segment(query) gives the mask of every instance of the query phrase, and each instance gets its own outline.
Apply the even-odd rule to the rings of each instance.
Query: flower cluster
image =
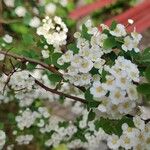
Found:
[[[135,116],[133,119],[133,120],[135,127],[131,127],[126,124],[126,123],[122,125],[123,134],[119,137],[118,136],[113,134],[113,135],[108,137],[108,144],[109,148],[114,149],[119,149],[117,148],[121,147],[125,149],[143,150],[148,150],[150,146],[150,124],[145,124],[143,120],[141,120],[139,116]],[[134,137],[134,141],[133,139]]]
[[[44,37],[49,45],[53,45],[54,47],[58,47],[63,45],[66,44],[67,34],[68,30],[65,24],[60,17],[56,16],[53,18],[51,18],[47,16],[46,15],[45,19],[42,20],[43,24],[43,25],[37,28],[37,34],[40,35],[44,36]]]
[[[126,59],[123,57],[119,56],[115,61],[115,63],[112,67],[106,66],[105,65],[105,70],[110,74],[106,75],[106,81],[102,83],[99,81],[94,82],[90,90],[91,94],[96,98],[96,100],[103,102],[99,105],[98,109],[103,113],[109,114],[113,117],[116,118],[119,114],[121,115],[130,113],[139,101],[139,98],[138,93],[136,88],[137,88],[136,84],[133,83],[138,82],[139,82],[139,71],[136,65],[131,62],[131,61]]]
[[[141,75],[150,73],[145,73],[145,63],[143,68],[138,66],[139,61],[133,56],[142,57],[138,55],[139,50],[138,45],[142,37],[136,30],[128,34],[125,26],[121,24],[113,23],[110,28],[102,23],[102,28],[101,32],[96,26],[95,28],[89,19],[80,29],[79,32],[74,33],[73,43],[66,41],[71,37],[67,37],[68,29],[65,23],[72,23],[66,20],[63,23],[62,19],[55,14],[58,9],[56,3],[64,7],[70,2],[66,0],[54,0],[47,1],[43,0],[39,0],[36,6],[32,8],[27,5],[23,6],[24,1],[4,0],[4,3],[9,9],[14,8],[13,14],[9,13],[11,17],[18,17],[23,23],[19,31],[23,37],[20,45],[17,34],[7,33],[0,38],[0,45],[3,51],[0,55],[0,61],[4,63],[9,59],[13,69],[9,74],[10,67],[6,64],[2,65],[3,72],[0,76],[0,104],[8,106],[9,104],[16,108],[13,113],[8,115],[8,119],[13,125],[10,130],[12,130],[12,134],[15,138],[11,142],[8,138],[9,145],[5,145],[6,136],[3,130],[3,126],[0,125],[0,150],[5,146],[8,150],[15,149],[15,145],[25,145],[30,144],[33,140],[40,143],[39,145],[44,149],[56,148],[60,145],[65,143],[66,147],[70,149],[79,148],[83,148],[88,150],[107,149],[106,142],[110,149],[118,149],[149,150],[150,144],[150,123],[146,122],[149,117],[148,112],[149,108],[144,107],[141,101],[141,95],[137,89],[141,83]],[[11,46],[18,42],[19,47],[39,50],[35,55],[32,51],[27,52],[25,56],[14,55],[11,51]],[[35,28],[37,33],[42,39],[26,34],[35,29],[31,28]],[[8,28],[10,26],[11,32],[15,30],[18,23],[7,24]],[[41,24],[40,16],[44,17],[46,15]],[[138,107],[142,112],[140,117],[138,110]],[[7,127],[4,120],[4,126],[7,132]],[[61,109],[65,110],[65,116],[61,111]],[[65,11],[69,11],[71,4]],[[18,48],[14,48],[12,51],[17,51]],[[128,21],[132,24],[132,20]],[[57,108],[53,107],[57,104]]]
[[[17,136],[16,141],[18,144],[19,145],[25,145],[29,144],[32,140],[33,139],[33,135],[19,135],[21,136]]]

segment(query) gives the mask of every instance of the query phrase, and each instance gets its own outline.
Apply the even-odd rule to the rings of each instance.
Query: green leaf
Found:
[[[22,24],[18,23],[13,23],[15,24],[11,24],[10,27],[14,32],[23,34],[27,34],[29,30],[29,28]]]
[[[90,121],[94,120],[96,115],[94,111],[93,113],[93,110],[91,110],[88,115],[88,121]]]
[[[66,7],[69,12],[73,10],[75,7],[75,6],[74,2],[69,2]]]
[[[92,101],[88,101],[87,106],[89,108],[97,108],[99,106],[100,102],[94,100]]]
[[[148,94],[149,96],[150,92],[150,83],[142,83],[144,84],[138,85],[137,90],[138,92],[142,94],[146,94],[147,95]]]
[[[0,130],[4,129],[4,124],[2,123],[0,123]]]
[[[53,65],[61,69],[66,69],[69,65],[70,64],[66,63],[63,65],[59,65],[57,62],[57,61],[62,55],[62,53],[53,53],[52,56],[52,64],[55,64]]]
[[[116,26],[117,26],[117,22],[114,20],[111,25],[110,28],[110,30],[115,30]]]
[[[124,117],[122,119],[118,120],[110,119],[100,118],[100,120],[96,120],[95,123],[96,130],[100,130],[98,129],[101,128],[108,134],[115,134],[119,136],[122,134],[122,124],[127,123],[130,127],[134,127],[134,124],[132,118]]]
[[[29,45],[33,44],[34,40],[33,41],[33,36],[29,34],[23,34],[22,36],[23,42],[25,45]]]
[[[53,150],[68,150],[67,146],[64,144],[60,144],[60,145],[52,149]]]
[[[26,13],[25,17],[23,18],[23,22],[25,25],[29,25],[30,20],[32,19],[32,15],[30,13]]]
[[[48,75],[49,80],[55,83],[58,82],[59,82],[63,79],[62,78],[60,75],[56,74],[52,74]]]
[[[22,52],[23,56],[25,56],[31,58],[38,59],[39,57],[38,53],[33,50],[25,50],[23,51]]]
[[[90,93],[90,89],[89,89],[85,91],[85,96],[84,94],[85,99],[89,101],[93,101],[93,95]]]
[[[141,57],[140,62],[143,63],[148,63],[149,66],[150,64],[150,48],[146,48],[141,55]]]
[[[70,122],[64,121],[63,122],[59,122],[59,127],[64,127],[64,128],[68,127],[69,123]]]
[[[79,50],[76,46],[76,43],[72,43],[68,45],[67,44],[67,49],[73,51],[74,54],[76,54],[80,51]]]
[[[91,36],[92,35],[88,34],[88,29],[85,25],[84,23],[82,26],[82,29],[81,36],[87,40],[91,41],[89,40],[91,40]]]
[[[109,37],[104,41],[103,46],[105,49],[109,49],[115,47],[117,44],[117,42],[114,37]]]
[[[106,77],[107,73],[103,68],[101,76],[101,82],[105,82],[106,81]]]
[[[150,83],[150,67],[147,67],[146,71],[145,72],[145,76]]]
[[[27,70],[32,71],[36,68],[37,65],[35,64],[28,63],[26,67]]]

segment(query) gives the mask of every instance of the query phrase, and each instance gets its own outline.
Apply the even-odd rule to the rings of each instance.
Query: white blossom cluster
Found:
[[[53,18],[48,17],[50,16],[46,16],[45,19],[42,20],[43,24],[43,25],[37,28],[37,34],[40,35],[44,36],[44,37],[49,45],[53,45],[54,47],[58,47],[63,45],[66,44],[67,34],[68,30],[65,24],[60,17],[56,16]]]
[[[33,135],[19,135],[21,136],[17,136],[16,141],[18,144],[19,145],[28,145],[33,139]]]
[[[145,123],[139,116],[135,116],[133,119],[133,120],[135,127],[129,127],[128,124],[124,123],[122,126],[123,133],[119,138],[118,136],[114,134],[109,136],[107,140],[109,148],[117,150],[120,146],[121,147],[127,150],[127,149],[140,150],[149,150],[150,148],[150,125],[149,123],[145,124]]]
[[[29,128],[30,127],[35,123],[36,119],[40,117],[39,113],[38,113],[35,111],[32,112],[28,107],[26,110],[22,111],[19,112],[21,113],[17,116],[16,117],[15,119],[17,123],[18,128],[21,130],[23,130],[25,128]]]
[[[131,61],[126,59],[120,56],[115,60],[115,64],[111,67],[107,66],[105,66],[105,70],[109,73],[106,77],[106,82],[101,83],[100,81],[95,81],[90,89],[91,94],[96,98],[96,100],[103,102],[98,106],[98,110],[102,112],[105,117],[104,113],[108,114],[106,116],[110,114],[113,118],[116,118],[125,114],[131,113],[134,108],[135,108],[136,104],[136,103],[140,102],[139,99],[138,93],[136,88],[137,88],[136,84],[133,83],[137,82],[138,83],[140,79],[139,78],[139,71],[136,65],[131,62]]]

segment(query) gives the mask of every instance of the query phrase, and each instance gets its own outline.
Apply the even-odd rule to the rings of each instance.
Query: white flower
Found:
[[[134,124],[138,129],[143,130],[145,127],[145,123],[139,116],[135,116],[133,119]]]
[[[133,48],[133,39],[129,36],[128,36],[124,38],[124,44],[122,45],[122,49],[127,52],[127,51],[131,51]]]
[[[38,127],[43,127],[45,123],[43,119],[40,119],[40,120],[37,124]]]
[[[96,98],[100,98],[106,95],[107,91],[103,88],[102,84],[98,81],[94,82],[92,87],[90,89],[91,94]]]
[[[27,145],[28,144],[33,140],[33,135],[19,135],[21,136],[17,136],[16,141],[19,145],[23,145],[23,144]]]
[[[70,66],[66,69],[68,69],[68,73],[67,74],[71,75],[69,76],[74,76],[78,74],[78,69],[76,67]]]
[[[3,149],[4,144],[5,146],[6,139],[6,135],[4,131],[0,130],[0,149]]]
[[[86,85],[90,84],[91,80],[91,74],[87,74],[89,73],[85,74],[82,74],[81,77],[80,81],[81,79],[81,85]]]
[[[107,110],[105,105],[101,104],[100,104],[97,109],[102,112],[106,112]]]
[[[53,18],[49,18],[47,15],[44,20],[43,18],[43,25],[41,25],[41,26],[37,28],[37,34],[39,35],[43,35],[49,45],[53,45],[54,47],[58,49],[60,46],[66,44],[67,35],[68,29],[65,24],[60,17],[56,16]]]
[[[5,37],[4,35],[3,40],[7,43],[12,43],[13,39],[12,36],[11,36],[7,34],[5,34]]]
[[[116,86],[121,88],[122,90],[126,90],[128,87],[128,85],[130,81],[127,77],[126,73],[122,72],[120,73],[122,74],[117,77],[116,78]]]
[[[116,88],[115,90],[111,91],[109,96],[111,100],[112,103],[114,104],[118,104],[123,102],[125,98],[126,92],[121,90],[122,89]]]
[[[77,43],[77,48],[81,49],[83,48],[87,49],[85,48],[89,49],[89,41],[83,38],[78,38]]]
[[[127,93],[130,99],[133,100],[137,100],[138,98],[137,86],[133,84],[129,84],[127,88]]]
[[[59,59],[58,57],[57,63],[60,65],[64,65],[64,61],[62,57],[60,57]]]
[[[141,113],[140,117],[144,120],[146,120],[150,119],[150,114],[149,116],[150,112],[150,108],[145,106],[139,106],[140,111]]]
[[[16,15],[19,17],[24,17],[27,11],[25,7],[21,6],[18,6],[15,10]]]
[[[115,79],[113,76],[109,75],[107,75],[106,78],[106,82],[102,84],[103,88],[106,90],[112,91],[113,90],[116,88],[116,84]]]
[[[134,138],[136,135],[138,131],[136,128],[129,127],[127,123],[126,123],[122,124],[123,135],[124,134],[125,134],[129,136],[130,137]]]
[[[92,53],[90,49],[86,48],[85,49],[84,47],[80,49],[79,54],[80,56],[84,57],[89,58]]]
[[[121,146],[126,149],[131,149],[134,144],[137,144],[135,143],[134,142],[133,138],[132,138],[128,136],[123,134],[122,136],[121,134],[120,140],[121,142]]]
[[[47,108],[45,107],[39,107],[38,110],[43,117],[46,118],[50,117],[50,115]]]
[[[41,22],[39,18],[35,16],[36,17],[34,17],[30,20],[29,25],[34,28],[35,28],[39,27]]]
[[[75,67],[79,67],[78,68],[80,67],[80,62],[81,64],[82,59],[79,55],[75,54],[77,55],[74,55],[71,61],[71,65]]]
[[[3,0],[3,1],[7,7],[14,7],[14,4],[15,0]]]
[[[53,3],[47,3],[49,4],[45,5],[45,13],[48,15],[54,15],[56,10],[56,5]]]
[[[4,54],[0,54],[0,61],[3,61],[5,57],[5,55]]]
[[[119,104],[118,111],[122,114],[126,114],[130,113],[133,109],[133,107],[134,109],[136,105],[134,101],[133,103],[130,99],[126,99],[121,103]]]
[[[121,145],[119,137],[116,135],[113,134],[109,136],[108,135],[107,144],[109,147],[109,148],[114,149],[118,149]]]
[[[39,117],[37,113],[35,112],[33,112],[29,109],[27,109],[21,113],[22,114],[18,116],[17,115],[15,119],[17,123],[17,125],[21,131],[22,130],[25,128],[28,128],[32,126],[37,118],[38,117]]]
[[[142,39],[142,35],[138,33],[135,31],[130,33],[132,34],[131,35],[134,40],[138,42]]]
[[[93,66],[93,62],[90,60],[86,59],[82,59],[80,63],[79,70],[79,71],[83,73],[87,73],[91,70]]]
[[[29,90],[31,91],[35,82],[34,80],[35,79],[29,76],[30,74],[30,72],[26,70],[22,70],[24,71],[19,71],[14,73],[11,77],[9,82],[9,86],[10,85],[12,89],[17,90],[22,90],[19,92],[28,91],[26,90],[30,91]]]
[[[66,7],[68,3],[68,0],[60,0],[60,4],[64,7]]]
[[[100,58],[100,59],[94,62],[94,67],[98,69],[102,69],[104,64],[105,64],[105,60]]]
[[[116,30],[110,31],[110,35],[111,34],[114,36],[119,37],[126,36],[127,32],[126,34],[125,26],[121,24],[117,24],[116,28],[114,29]]]
[[[102,50],[98,45],[95,45],[91,47],[90,52],[91,50],[90,58],[92,61],[96,61],[100,60],[101,56],[104,54]]]
[[[42,50],[41,52],[44,59],[49,58],[49,51],[47,50]]]
[[[73,56],[73,52],[70,50],[69,50],[64,54],[63,53],[62,58],[64,62],[70,62],[72,60]]]
[[[91,19],[89,19],[85,22],[85,26],[88,28],[91,28],[93,24]]]

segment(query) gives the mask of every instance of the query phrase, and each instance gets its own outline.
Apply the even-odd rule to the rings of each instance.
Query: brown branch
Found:
[[[37,60],[30,58],[26,57],[11,53],[7,51],[0,51],[0,54],[5,54],[3,55],[11,57],[15,59],[18,59],[23,62],[31,62],[29,63],[40,65],[44,68],[52,72],[61,76],[62,77],[63,76],[58,70],[51,66],[47,64]],[[84,92],[85,92],[85,88],[83,87],[76,86],[77,88]]]
[[[21,61],[24,62],[29,62],[33,64],[40,65],[46,69],[54,73],[58,74],[62,76],[62,74],[57,70],[53,67],[49,65],[34,59],[22,56],[8,52],[4,51],[0,51],[0,54],[5,54],[3,55],[8,56]]]
[[[88,102],[86,100],[78,97],[69,95],[62,92],[57,91],[56,89],[52,89],[46,86],[42,83],[39,81],[35,79],[35,83],[47,91],[48,91],[55,94],[62,96],[64,96],[68,98],[72,99],[76,101],[78,101],[85,104]]]

